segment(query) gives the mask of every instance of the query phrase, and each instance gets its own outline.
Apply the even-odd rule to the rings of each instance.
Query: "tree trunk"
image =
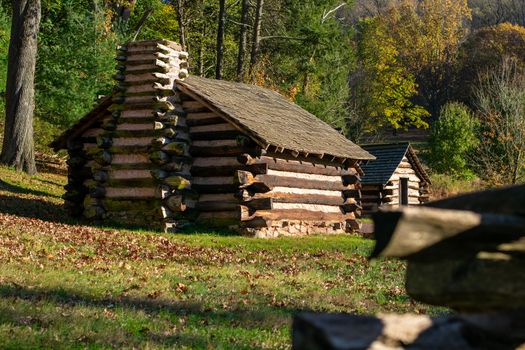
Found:
[[[204,55],[203,40],[201,36],[198,52],[198,62],[199,72],[199,76],[204,77]]]
[[[262,19],[263,11],[264,0],[257,0],[254,25],[253,31],[252,42],[251,54],[250,65],[250,76],[254,75],[255,64],[256,66],[260,45],[260,39],[261,23]]]
[[[308,71],[305,71],[304,74],[302,88],[303,94],[308,95],[309,81],[309,75]]]
[[[513,171],[512,182],[513,185],[517,183],[518,175],[519,175],[519,171],[521,160],[521,151],[518,151],[515,161],[514,167]]]
[[[182,47],[182,49],[186,51],[187,50],[186,45],[186,40],[185,27],[184,18],[183,5],[182,0],[176,0],[175,2],[175,6],[177,14],[178,27],[179,31],[180,43]]]
[[[225,21],[226,15],[225,4],[225,0],[219,0],[219,14],[217,36],[217,45],[216,66],[215,75],[216,79],[222,79],[222,64],[224,52],[223,53],[224,47],[224,43]]]
[[[125,22],[129,21],[130,17],[131,17],[132,7],[134,7],[136,0],[129,0],[128,2],[121,5],[119,5],[117,10],[118,16],[121,22]]]
[[[237,81],[242,81],[244,76],[244,58],[246,53],[247,35],[248,16],[249,4],[249,0],[242,0],[241,19],[240,29],[239,44],[239,48],[237,60]]]
[[[0,156],[0,162],[31,174],[36,174],[34,155],[33,126],[34,98],[34,83],[37,49],[37,37],[39,29],[41,10],[40,0],[13,0],[12,4],[13,12],[8,61],[8,69],[6,89],[6,117],[2,152]]]
[[[206,44],[205,39],[207,36],[207,32],[206,21],[204,21],[200,29],[199,43],[198,54],[198,66],[199,76],[204,77],[205,70],[205,66],[204,53],[206,48]],[[201,11],[201,16],[205,15],[204,11]]]
[[[134,29],[134,33],[133,37],[131,41],[135,41],[141,30],[146,22],[148,18],[151,14],[153,12],[153,8],[146,8],[143,14],[137,23]]]

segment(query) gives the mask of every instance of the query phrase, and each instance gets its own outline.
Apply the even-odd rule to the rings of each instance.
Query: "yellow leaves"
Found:
[[[453,28],[463,28],[466,7],[466,0],[461,0],[458,4],[445,0],[438,0],[437,7],[430,6],[435,2],[424,0],[417,5],[408,1],[381,16],[366,20],[361,23],[361,36],[359,44],[359,57],[366,77],[363,84],[364,113],[369,116],[367,129],[372,130],[387,123],[396,128],[406,128],[410,126],[429,127],[425,120],[430,114],[426,109],[412,103],[413,97],[419,94],[428,102],[428,95],[425,91],[433,89],[437,82],[446,82],[446,74],[442,67],[455,58],[461,34],[454,37],[449,35]],[[462,21],[451,23],[447,22],[457,15]],[[419,89],[416,78],[426,89]]]
[[[270,305],[276,307],[285,307],[287,306],[287,302],[283,299],[279,300],[275,294],[274,295],[273,293],[272,298]]]
[[[463,67],[463,74],[468,79],[477,82],[478,74],[487,72],[499,65],[504,57],[517,59],[521,66],[525,65],[525,27],[504,23],[495,26],[482,28],[477,31],[470,36],[462,47],[460,54]]]
[[[162,294],[162,292],[160,291],[155,291],[150,293],[149,294],[148,292],[147,297],[151,299],[155,299],[159,298]]]
[[[118,267],[121,269],[130,270],[131,268],[132,267],[128,264],[122,261],[120,263],[119,261]]]
[[[103,315],[105,318],[112,319],[116,319],[116,315],[115,312],[110,309],[106,308],[104,308],[103,311]]]
[[[245,276],[249,278],[251,277],[251,273],[248,271],[243,270],[239,270],[238,273],[239,274],[243,276]]]
[[[189,287],[186,285],[180,282],[179,281],[176,285],[176,292],[179,293],[185,293],[187,292]]]
[[[448,62],[455,59],[459,44],[466,34],[468,29],[467,22],[471,17],[471,12],[466,0],[425,0],[415,3],[407,2],[399,8],[395,8],[383,18],[390,34],[394,40],[404,63],[414,72],[418,71],[428,65],[434,65],[439,62]]]
[[[175,33],[177,33],[178,29],[177,15],[176,14],[175,7],[168,3],[163,3],[158,6],[160,6],[160,10],[155,11],[151,17],[149,24],[150,30],[155,30],[159,36],[159,34],[167,38],[174,37]]]
[[[287,91],[285,91],[285,96],[291,101],[295,101],[296,97],[300,90],[299,86],[296,84],[295,84]]]

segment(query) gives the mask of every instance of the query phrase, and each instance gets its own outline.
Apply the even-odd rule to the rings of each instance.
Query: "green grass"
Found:
[[[410,300],[403,287],[404,264],[398,261],[368,261],[366,257],[374,245],[371,241],[349,236],[321,236],[264,240],[213,233],[171,234],[87,226],[68,219],[62,208],[60,196],[65,179],[63,175],[41,174],[31,178],[0,166],[0,334],[0,348],[15,349],[39,348],[60,349],[150,348],[205,349],[288,349],[291,343],[290,327],[293,314],[302,310],[361,313],[394,312],[432,313],[436,311]]]

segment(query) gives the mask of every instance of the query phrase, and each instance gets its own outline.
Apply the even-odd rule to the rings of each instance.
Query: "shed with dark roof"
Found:
[[[430,179],[423,167],[411,145],[407,142],[401,143],[379,144],[362,145],[361,147],[377,158],[363,165],[362,169],[365,175],[361,178],[361,188],[363,212],[366,214],[376,211],[380,206],[396,207],[402,205],[416,205],[428,201],[428,188],[431,183]]]
[[[358,228],[357,219],[360,207],[360,162],[375,159],[372,155],[347,139],[327,124],[274,91],[251,85],[187,76],[187,55],[178,44],[168,41],[133,42],[121,48],[117,57],[119,64],[114,94],[101,100],[94,109],[51,144],[56,149],[67,149],[69,153],[69,181],[65,198],[71,213],[95,220],[107,219],[123,223],[161,227],[169,231],[194,222],[216,227],[230,227],[259,236],[291,235],[348,232]]]

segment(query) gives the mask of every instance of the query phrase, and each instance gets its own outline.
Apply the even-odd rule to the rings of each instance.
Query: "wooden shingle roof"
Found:
[[[178,89],[204,103],[222,116],[228,121],[250,136],[264,148],[272,146],[287,150],[321,156],[327,156],[357,160],[369,160],[376,159],[372,155],[346,138],[326,123],[276,92],[257,86],[233,82],[190,76],[184,80],[177,80],[176,85]],[[50,146],[57,150],[66,148],[68,140],[73,139],[89,128],[96,120],[101,118],[106,110],[111,104],[111,95],[104,99],[90,112],[69,129],[52,142]]]
[[[263,147],[273,146],[298,152],[359,160],[368,160],[375,159],[372,155],[346,138],[326,123],[276,92],[257,86],[221,80],[208,79],[194,76],[190,76],[184,80],[175,82],[179,89],[208,104],[234,125],[251,136]]]
[[[424,169],[413,149],[408,142],[401,142],[403,143],[377,144],[364,145],[361,147],[376,157],[376,160],[368,162],[368,163],[361,166],[362,169],[365,174],[360,181],[364,184],[378,184],[385,185],[392,176],[405,155],[416,172],[417,176],[423,181],[429,184],[431,183],[428,175]]]

